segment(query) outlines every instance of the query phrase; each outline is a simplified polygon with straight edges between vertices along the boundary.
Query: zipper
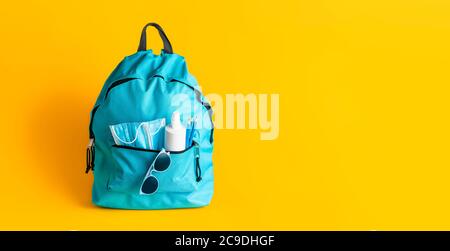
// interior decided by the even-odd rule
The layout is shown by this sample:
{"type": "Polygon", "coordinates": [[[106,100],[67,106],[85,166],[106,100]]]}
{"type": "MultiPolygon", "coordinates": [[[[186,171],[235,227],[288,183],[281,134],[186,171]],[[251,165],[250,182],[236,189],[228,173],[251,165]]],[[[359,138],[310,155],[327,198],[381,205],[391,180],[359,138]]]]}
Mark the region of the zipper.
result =
{"type": "Polygon", "coordinates": [[[86,168],[85,173],[87,174],[90,170],[94,171],[95,152],[95,147],[94,140],[95,139],[91,138],[87,147],[86,156],[86,168]]]}
{"type": "MultiPolygon", "coordinates": [[[[202,179],[202,174],[200,164],[199,144],[198,143],[194,141],[192,145],[189,147],[181,151],[169,151],[170,154],[181,154],[189,150],[194,147],[195,147],[194,159],[195,163],[196,182],[200,182],[202,179]]],[[[145,149],[131,146],[117,145],[112,145],[112,147],[138,151],[150,152],[159,153],[160,151],[161,150],[145,149]]]]}
{"type": "Polygon", "coordinates": [[[128,82],[133,80],[140,79],[138,78],[123,78],[125,79],[121,79],[114,82],[109,86],[105,94],[105,96],[103,100],[104,102],[108,96],[109,92],[114,88],[120,85],[128,82]]]}
{"type": "Polygon", "coordinates": [[[200,164],[200,157],[198,144],[195,142],[194,142],[196,147],[195,150],[195,157],[196,173],[196,181],[199,182],[202,180],[202,176],[200,164]]]}
{"type": "Polygon", "coordinates": [[[120,85],[128,82],[132,80],[138,79],[140,78],[125,78],[116,81],[111,84],[106,91],[105,96],[100,104],[99,104],[93,108],[91,115],[89,127],[89,134],[91,139],[94,138],[94,134],[92,128],[92,127],[94,116],[100,105],[101,104],[105,101],[108,96],[111,90],[116,87],[120,85]]]}
{"type": "Polygon", "coordinates": [[[211,107],[209,103],[203,101],[201,97],[203,96],[199,90],[184,82],[176,79],[171,79],[170,82],[173,82],[180,83],[188,87],[193,90],[196,96],[197,101],[201,103],[208,111],[212,108],[211,107]]]}
{"type": "MultiPolygon", "coordinates": [[[[106,91],[105,96],[100,104],[94,107],[92,111],[89,127],[89,132],[90,138],[94,138],[94,134],[92,128],[92,127],[94,116],[99,107],[104,101],[108,96],[111,90],[116,87],[133,80],[139,79],[141,78],[125,78],[116,81],[111,84],[106,91]]],[[[173,79],[169,81],[171,82],[175,82],[180,83],[188,87],[194,91],[196,96],[197,101],[199,101],[208,111],[210,116],[211,122],[212,123],[213,123],[212,119],[212,115],[210,111],[212,111],[209,103],[202,101],[201,97],[202,95],[199,90],[198,90],[186,83],[185,82],[174,79],[173,79]]],[[[164,79],[163,77],[159,75],[155,75],[154,77],[158,77],[164,79]]],[[[210,140],[212,144],[212,136],[210,140]]]]}
{"type": "Polygon", "coordinates": [[[92,111],[89,125],[89,135],[90,139],[94,139],[94,134],[92,129],[93,119],[96,112],[99,107],[99,105],[98,105],[94,107],[92,111]]]}
{"type": "Polygon", "coordinates": [[[212,145],[213,141],[213,137],[214,125],[212,118],[213,113],[211,105],[207,102],[204,102],[201,97],[203,96],[199,90],[184,82],[176,79],[171,79],[170,82],[175,82],[183,84],[193,90],[195,93],[197,101],[199,102],[207,109],[210,120],[212,127],[210,135],[210,142],[212,145]]]}
{"type": "MultiPolygon", "coordinates": [[[[140,148],[131,146],[121,145],[112,145],[112,147],[117,148],[127,149],[130,150],[138,151],[151,152],[158,153],[162,150],[157,150],[140,148]]],[[[198,146],[199,145],[195,142],[191,146],[181,151],[166,151],[169,152],[171,154],[181,154],[189,150],[194,147],[198,146]]]]}

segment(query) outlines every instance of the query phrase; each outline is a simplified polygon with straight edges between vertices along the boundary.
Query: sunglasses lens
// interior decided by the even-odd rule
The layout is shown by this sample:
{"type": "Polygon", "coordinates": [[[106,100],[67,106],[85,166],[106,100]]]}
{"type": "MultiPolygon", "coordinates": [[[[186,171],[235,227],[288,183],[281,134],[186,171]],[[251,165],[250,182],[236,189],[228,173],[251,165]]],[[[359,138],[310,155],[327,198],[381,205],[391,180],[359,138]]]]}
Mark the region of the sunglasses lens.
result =
{"type": "Polygon", "coordinates": [[[149,177],[145,179],[144,183],[142,185],[141,192],[145,194],[150,194],[155,193],[158,187],[158,180],[153,176],[149,176],[149,177]]]}
{"type": "Polygon", "coordinates": [[[154,167],[156,171],[164,171],[170,166],[171,160],[169,154],[165,153],[161,153],[163,154],[158,155],[158,157],[155,162],[154,167]]]}

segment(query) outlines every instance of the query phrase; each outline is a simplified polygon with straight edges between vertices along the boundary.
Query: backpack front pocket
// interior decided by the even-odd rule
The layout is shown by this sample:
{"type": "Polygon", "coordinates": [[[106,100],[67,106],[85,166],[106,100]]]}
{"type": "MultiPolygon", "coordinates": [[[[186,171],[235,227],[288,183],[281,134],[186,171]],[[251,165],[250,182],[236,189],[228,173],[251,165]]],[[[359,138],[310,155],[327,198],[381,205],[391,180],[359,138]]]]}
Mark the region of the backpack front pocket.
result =
{"type": "MultiPolygon", "coordinates": [[[[106,187],[110,191],[139,195],[141,186],[144,180],[146,174],[159,152],[159,151],[143,149],[125,146],[114,145],[111,150],[114,164],[111,168],[110,176],[106,187]]],[[[164,172],[151,172],[158,182],[158,187],[156,193],[182,192],[192,192],[196,190],[199,179],[200,168],[199,164],[198,145],[196,144],[183,151],[177,152],[170,152],[170,156],[171,162],[169,167],[164,172]]],[[[144,196],[153,196],[151,195],[141,195],[144,196]]]]}

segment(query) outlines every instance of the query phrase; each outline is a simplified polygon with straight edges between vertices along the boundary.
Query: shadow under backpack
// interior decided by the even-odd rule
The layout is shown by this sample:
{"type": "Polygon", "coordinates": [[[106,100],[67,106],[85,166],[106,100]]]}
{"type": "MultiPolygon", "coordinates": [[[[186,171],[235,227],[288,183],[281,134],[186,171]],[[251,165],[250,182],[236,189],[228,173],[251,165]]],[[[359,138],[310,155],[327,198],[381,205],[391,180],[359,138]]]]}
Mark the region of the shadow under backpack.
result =
{"type": "Polygon", "coordinates": [[[86,173],[92,170],[94,174],[92,202],[100,207],[130,209],[160,209],[202,207],[209,204],[213,194],[213,165],[212,161],[213,143],[212,107],[202,93],[196,80],[188,71],[184,57],[173,53],[171,44],[162,28],[157,23],[149,23],[143,28],[137,53],[125,57],[108,77],[90,114],[89,134],[90,140],[87,151],[87,164],[86,173]],[[180,114],[182,124],[186,129],[187,140],[184,150],[176,151],[164,151],[164,126],[170,122],[175,111],[180,114]],[[151,51],[146,49],[146,30],[148,26],[156,27],[163,42],[164,48],[158,56],[151,51]],[[143,188],[147,182],[152,190],[150,193],[143,193],[143,188]]]}

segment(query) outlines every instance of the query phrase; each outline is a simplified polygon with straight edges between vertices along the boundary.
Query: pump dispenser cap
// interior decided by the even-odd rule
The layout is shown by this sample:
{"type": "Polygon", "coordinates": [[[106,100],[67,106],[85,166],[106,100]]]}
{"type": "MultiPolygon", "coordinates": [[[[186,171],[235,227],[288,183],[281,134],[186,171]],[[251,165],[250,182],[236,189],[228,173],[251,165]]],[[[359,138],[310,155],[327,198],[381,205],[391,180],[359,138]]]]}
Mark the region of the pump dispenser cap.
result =
{"type": "Polygon", "coordinates": [[[181,123],[180,114],[178,111],[174,111],[176,112],[173,112],[171,119],[171,127],[175,129],[178,129],[182,127],[181,123]]]}

